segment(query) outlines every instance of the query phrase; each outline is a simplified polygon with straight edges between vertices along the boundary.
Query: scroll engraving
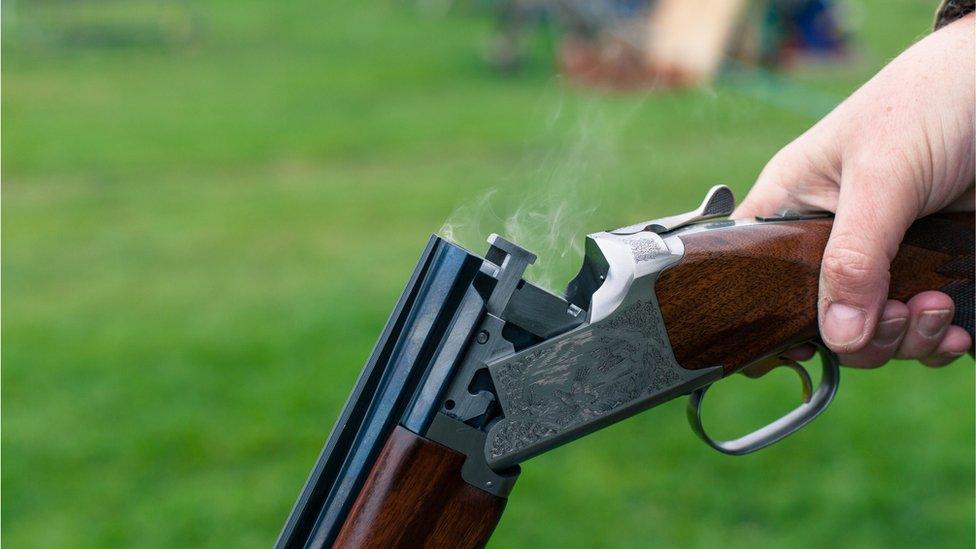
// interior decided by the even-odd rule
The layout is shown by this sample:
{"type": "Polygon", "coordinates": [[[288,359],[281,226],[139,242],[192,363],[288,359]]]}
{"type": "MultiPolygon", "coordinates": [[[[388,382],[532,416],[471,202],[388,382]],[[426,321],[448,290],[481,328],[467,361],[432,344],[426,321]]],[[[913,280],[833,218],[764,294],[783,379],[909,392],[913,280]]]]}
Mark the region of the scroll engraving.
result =
{"type": "Polygon", "coordinates": [[[635,262],[642,262],[649,261],[662,255],[671,254],[662,241],[649,238],[636,237],[625,240],[631,249],[635,262]]]}
{"type": "Polygon", "coordinates": [[[555,437],[585,429],[591,424],[612,419],[612,415],[672,389],[693,375],[679,367],[671,356],[665,331],[656,304],[651,301],[638,301],[626,307],[604,322],[582,329],[546,346],[492,367],[492,374],[506,417],[490,430],[487,457],[494,459],[525,451],[555,437]]]}

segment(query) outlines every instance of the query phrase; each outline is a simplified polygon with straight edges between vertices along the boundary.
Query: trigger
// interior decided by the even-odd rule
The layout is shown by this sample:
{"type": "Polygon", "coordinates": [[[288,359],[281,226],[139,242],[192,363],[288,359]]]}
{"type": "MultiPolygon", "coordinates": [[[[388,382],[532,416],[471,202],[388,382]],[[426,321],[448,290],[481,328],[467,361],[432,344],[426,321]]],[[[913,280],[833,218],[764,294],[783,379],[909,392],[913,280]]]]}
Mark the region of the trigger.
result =
{"type": "Polygon", "coordinates": [[[809,402],[813,391],[812,381],[808,371],[800,364],[795,360],[781,356],[774,356],[756,362],[745,367],[739,372],[751,379],[757,379],[763,377],[771,371],[779,367],[787,367],[796,372],[800,379],[802,387],[802,395],[804,404],[809,402]]]}

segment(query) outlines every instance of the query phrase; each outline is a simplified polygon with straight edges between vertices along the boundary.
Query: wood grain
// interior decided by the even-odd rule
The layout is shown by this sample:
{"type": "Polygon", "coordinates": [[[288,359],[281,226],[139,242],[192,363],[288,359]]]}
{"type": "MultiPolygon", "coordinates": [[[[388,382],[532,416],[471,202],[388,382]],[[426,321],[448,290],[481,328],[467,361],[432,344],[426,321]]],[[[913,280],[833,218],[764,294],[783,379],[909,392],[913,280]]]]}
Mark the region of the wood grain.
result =
{"type": "Polygon", "coordinates": [[[469,485],[460,477],[463,455],[397,426],[385,445],[337,538],[334,548],[440,547],[461,548],[483,547],[497,524],[507,499],[494,496],[469,485]]]}
{"type": "MultiPolygon", "coordinates": [[[[683,367],[693,369],[722,365],[728,375],[752,362],[817,337],[817,304],[820,263],[832,224],[832,218],[799,221],[760,223],[709,230],[682,236],[686,253],[679,263],[665,271],[658,279],[656,290],[664,319],[676,358],[683,367]]],[[[891,269],[890,297],[904,301],[924,290],[941,290],[951,295],[957,305],[956,324],[963,325],[972,333],[974,258],[973,213],[932,216],[918,221],[908,232],[891,269]]]]}

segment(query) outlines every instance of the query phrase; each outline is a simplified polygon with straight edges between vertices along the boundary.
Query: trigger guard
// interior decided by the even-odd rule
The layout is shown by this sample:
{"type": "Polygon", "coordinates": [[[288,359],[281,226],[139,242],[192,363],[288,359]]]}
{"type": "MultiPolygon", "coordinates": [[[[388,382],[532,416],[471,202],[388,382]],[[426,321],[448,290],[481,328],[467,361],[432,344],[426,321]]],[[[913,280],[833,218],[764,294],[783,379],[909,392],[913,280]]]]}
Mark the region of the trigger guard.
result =
{"type": "MultiPolygon", "coordinates": [[[[821,380],[815,392],[802,404],[787,414],[775,421],[742,437],[728,441],[716,441],[705,432],[701,417],[701,404],[709,385],[693,391],[690,395],[686,411],[691,428],[705,443],[720,452],[730,455],[742,455],[754,452],[781,440],[806,425],[824,411],[833,399],[839,385],[840,374],[839,361],[836,355],[824,346],[817,344],[822,360],[822,373],[821,380]]],[[[809,374],[800,364],[794,362],[788,365],[800,375],[806,392],[812,384],[809,374]]]]}

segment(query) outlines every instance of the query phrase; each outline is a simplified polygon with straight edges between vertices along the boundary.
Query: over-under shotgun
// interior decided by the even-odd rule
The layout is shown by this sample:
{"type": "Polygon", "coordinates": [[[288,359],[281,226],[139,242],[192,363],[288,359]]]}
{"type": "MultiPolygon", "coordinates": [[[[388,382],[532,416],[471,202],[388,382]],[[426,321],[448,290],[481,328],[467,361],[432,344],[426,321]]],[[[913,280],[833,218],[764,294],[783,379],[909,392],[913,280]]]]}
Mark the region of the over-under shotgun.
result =
{"type": "MultiPolygon", "coordinates": [[[[776,357],[801,342],[817,342],[817,288],[821,257],[832,225],[830,215],[789,212],[747,221],[724,220],[735,204],[730,189],[718,185],[695,211],[587,236],[583,266],[561,297],[522,279],[535,255],[493,234],[483,258],[437,236],[431,238],[331,434],[276,544],[279,548],[360,547],[478,547],[488,542],[524,460],[680,395],[690,395],[688,414],[694,431],[713,447],[728,454],[743,454],[775,442],[809,422],[828,405],[840,382],[836,357],[824,351],[822,380],[813,391],[807,371],[776,357]],[[796,369],[810,394],[797,409],[762,429],[733,441],[715,441],[706,434],[697,411],[708,385],[753,364],[749,371],[783,363],[796,369]]],[[[923,290],[941,290],[954,298],[956,323],[974,334],[974,221],[972,213],[928,216],[911,226],[891,267],[890,296],[903,301],[923,290]]]]}

